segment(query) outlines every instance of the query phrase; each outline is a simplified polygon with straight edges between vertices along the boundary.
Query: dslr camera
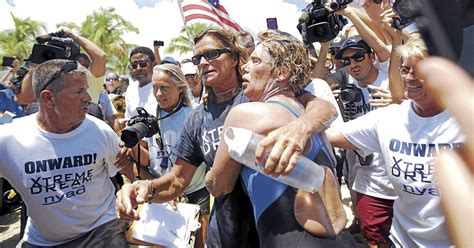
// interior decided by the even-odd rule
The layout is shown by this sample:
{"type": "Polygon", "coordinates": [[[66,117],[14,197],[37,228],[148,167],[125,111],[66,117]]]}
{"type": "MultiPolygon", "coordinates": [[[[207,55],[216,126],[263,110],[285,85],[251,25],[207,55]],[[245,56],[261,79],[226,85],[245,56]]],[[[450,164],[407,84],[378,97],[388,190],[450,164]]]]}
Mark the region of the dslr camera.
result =
{"type": "Polygon", "coordinates": [[[321,0],[316,0],[306,6],[302,11],[303,12],[299,19],[299,23],[297,27],[305,43],[324,42],[331,40],[337,36],[347,22],[348,21],[341,16],[335,15],[334,12],[346,6],[354,0],[337,0],[329,5],[334,11],[329,11],[324,5],[321,0]]]}
{"type": "Polygon", "coordinates": [[[158,120],[155,116],[149,114],[145,109],[141,107],[137,107],[138,115],[131,118],[128,122],[128,126],[122,130],[121,139],[125,144],[125,147],[130,148],[134,147],[139,141],[145,137],[151,137],[159,131],[158,120]]]}
{"type": "Polygon", "coordinates": [[[36,37],[37,42],[33,47],[32,52],[28,60],[33,63],[39,64],[52,59],[66,59],[73,60],[80,52],[80,46],[74,39],[64,36],[64,32],[61,31],[53,33],[36,37]]]}

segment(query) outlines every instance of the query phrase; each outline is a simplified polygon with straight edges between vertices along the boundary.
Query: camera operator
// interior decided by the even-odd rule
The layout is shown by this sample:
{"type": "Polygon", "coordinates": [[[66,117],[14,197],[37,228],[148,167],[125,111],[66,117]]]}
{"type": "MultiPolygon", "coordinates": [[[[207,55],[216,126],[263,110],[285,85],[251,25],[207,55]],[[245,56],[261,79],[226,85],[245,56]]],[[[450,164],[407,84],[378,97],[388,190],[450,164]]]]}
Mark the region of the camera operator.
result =
{"type": "MultiPolygon", "coordinates": [[[[367,240],[370,246],[374,247],[387,245],[390,242],[388,237],[391,223],[393,201],[396,197],[395,193],[385,170],[383,158],[379,153],[374,153],[368,156],[364,156],[349,150],[346,154],[349,173],[348,183],[356,193],[356,212],[359,217],[362,233],[367,240]]],[[[343,114],[346,121],[357,118],[366,114],[374,108],[369,100],[373,97],[371,89],[375,86],[384,89],[388,89],[388,74],[378,69],[374,66],[375,54],[365,41],[358,36],[347,39],[336,54],[335,58],[340,60],[349,74],[355,81],[341,85],[339,99],[343,105],[343,114]]]]}
{"type": "MultiPolygon", "coordinates": [[[[104,51],[94,43],[86,38],[76,34],[66,27],[60,27],[57,32],[62,34],[64,37],[68,37],[74,39],[85,51],[90,57],[90,58],[85,54],[81,53],[74,58],[70,58],[76,60],[83,66],[90,70],[91,74],[91,81],[89,84],[89,92],[92,98],[91,102],[98,104],[99,95],[103,87],[103,76],[105,75],[106,67],[106,55],[104,51]]],[[[21,85],[21,91],[17,94],[18,102],[26,105],[36,100],[33,92],[32,83],[31,85],[32,80],[31,76],[37,64],[32,64],[23,79],[21,85]]]]}

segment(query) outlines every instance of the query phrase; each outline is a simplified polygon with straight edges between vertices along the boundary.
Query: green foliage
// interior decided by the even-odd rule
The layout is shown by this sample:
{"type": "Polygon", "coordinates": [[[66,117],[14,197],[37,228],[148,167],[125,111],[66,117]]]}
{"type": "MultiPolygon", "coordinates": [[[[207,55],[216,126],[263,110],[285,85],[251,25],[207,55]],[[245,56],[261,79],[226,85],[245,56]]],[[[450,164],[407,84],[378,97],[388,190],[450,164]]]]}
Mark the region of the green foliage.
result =
{"type": "Polygon", "coordinates": [[[0,56],[12,56],[14,55],[20,57],[22,60],[28,57],[31,52],[32,47],[35,42],[35,36],[46,33],[46,28],[44,23],[42,22],[31,20],[30,18],[22,19],[16,17],[11,13],[10,13],[15,25],[15,29],[11,29],[5,30],[0,32],[0,56]]]}
{"type": "Polygon", "coordinates": [[[126,43],[124,39],[122,38],[126,33],[131,32],[139,33],[139,30],[121,16],[117,14],[115,8],[110,7],[108,8],[101,8],[97,11],[95,11],[90,15],[86,19],[82,24],[80,31],[81,35],[87,38],[102,48],[108,57],[108,69],[115,71],[121,74],[125,74],[128,63],[128,53],[130,49],[137,45],[126,43]]]}
{"type": "MultiPolygon", "coordinates": [[[[78,33],[82,36],[90,40],[102,48],[107,55],[108,60],[107,63],[108,70],[114,71],[121,74],[126,74],[127,70],[129,50],[137,45],[126,43],[122,37],[129,32],[139,33],[139,30],[121,16],[117,14],[115,8],[110,7],[108,8],[101,8],[85,18],[87,19],[79,26],[74,23],[63,22],[56,25],[56,27],[65,26],[78,33]]],[[[44,23],[32,20],[30,18],[22,19],[16,17],[11,13],[15,25],[15,29],[5,30],[0,32],[0,57],[7,56],[17,55],[24,59],[28,57],[31,52],[32,47],[36,42],[35,37],[47,33],[44,23]]]]}
{"type": "Polygon", "coordinates": [[[195,23],[187,26],[185,30],[184,26],[180,31],[180,35],[177,37],[172,39],[169,46],[166,50],[166,53],[173,53],[177,52],[181,55],[193,51],[193,45],[194,47],[193,41],[196,36],[201,32],[213,26],[205,24],[200,22],[195,23]]]}

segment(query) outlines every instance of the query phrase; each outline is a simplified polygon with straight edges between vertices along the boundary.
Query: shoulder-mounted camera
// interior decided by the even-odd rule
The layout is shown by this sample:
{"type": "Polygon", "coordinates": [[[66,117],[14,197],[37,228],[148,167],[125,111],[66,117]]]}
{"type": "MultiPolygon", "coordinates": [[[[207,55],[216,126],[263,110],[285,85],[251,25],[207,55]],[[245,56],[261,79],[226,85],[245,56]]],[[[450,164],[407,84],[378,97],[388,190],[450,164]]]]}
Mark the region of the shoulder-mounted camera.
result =
{"type": "Polygon", "coordinates": [[[303,12],[299,19],[299,23],[297,27],[302,36],[304,43],[323,42],[329,41],[337,36],[347,22],[348,21],[341,16],[335,15],[334,12],[346,6],[354,0],[338,0],[330,4],[330,6],[334,11],[329,11],[324,5],[321,0],[316,0],[306,6],[302,11],[303,12]]]}
{"type": "Polygon", "coordinates": [[[33,47],[32,52],[28,60],[33,63],[39,64],[52,59],[66,59],[73,60],[80,52],[80,46],[74,38],[65,37],[63,32],[61,31],[53,33],[36,37],[37,42],[33,47]]]}

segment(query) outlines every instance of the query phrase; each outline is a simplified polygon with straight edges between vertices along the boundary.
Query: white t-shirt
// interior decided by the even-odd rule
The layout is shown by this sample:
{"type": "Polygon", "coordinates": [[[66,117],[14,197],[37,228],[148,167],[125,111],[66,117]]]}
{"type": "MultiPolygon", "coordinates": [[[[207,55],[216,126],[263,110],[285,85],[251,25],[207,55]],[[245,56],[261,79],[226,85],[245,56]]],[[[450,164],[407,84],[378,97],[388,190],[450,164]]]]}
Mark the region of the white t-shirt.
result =
{"type": "Polygon", "coordinates": [[[398,197],[395,201],[391,232],[391,238],[398,247],[446,247],[452,245],[447,229],[443,212],[440,206],[440,197],[434,181],[433,169],[433,157],[441,150],[450,150],[459,146],[465,140],[456,121],[445,111],[433,117],[424,118],[417,115],[412,108],[412,101],[408,100],[399,105],[391,105],[385,108],[374,111],[353,121],[344,124],[339,131],[354,145],[360,149],[372,152],[379,152],[383,155],[389,176],[398,197]]]}
{"type": "Polygon", "coordinates": [[[313,95],[324,100],[328,101],[336,108],[338,115],[336,119],[331,123],[331,126],[338,125],[343,123],[342,115],[339,107],[333,93],[331,89],[326,81],[318,78],[313,78],[311,82],[305,87],[305,90],[309,92],[313,95]]]}
{"type": "MultiPolygon", "coordinates": [[[[396,194],[391,184],[385,168],[382,155],[378,153],[374,153],[360,154],[364,163],[363,159],[371,159],[368,157],[373,156],[371,164],[363,165],[360,158],[354,151],[347,151],[346,155],[347,163],[349,164],[350,180],[353,190],[362,194],[384,199],[390,199],[392,200],[396,198],[396,194]]],[[[356,112],[355,116],[359,118],[375,108],[370,105],[369,99],[371,99],[369,89],[366,87],[361,87],[356,80],[352,83],[362,91],[363,96],[360,101],[353,103],[355,104],[356,112]]],[[[379,70],[378,77],[372,85],[388,89],[388,75],[382,71],[379,70]]],[[[346,125],[342,126],[337,128],[342,131],[346,125]]]]}
{"type": "Polygon", "coordinates": [[[114,165],[119,148],[119,138],[105,122],[88,115],[81,125],[72,131],[64,134],[56,134],[48,132],[40,128],[36,120],[36,114],[24,117],[16,119],[11,123],[0,126],[0,177],[5,177],[20,194],[27,207],[29,217],[23,239],[32,244],[42,246],[52,246],[67,242],[91,230],[116,218],[115,207],[115,188],[110,179],[118,170],[114,165]]]}
{"type": "MultiPolygon", "coordinates": [[[[179,111],[159,121],[160,123],[160,131],[162,135],[163,147],[163,152],[160,148],[160,143],[157,138],[160,134],[156,134],[148,139],[148,145],[150,164],[150,169],[152,173],[159,177],[169,172],[176,159],[176,145],[181,134],[182,128],[188,115],[193,109],[184,105],[179,111]],[[166,161],[170,161],[167,164],[166,161]]],[[[189,194],[205,187],[205,165],[203,162],[196,170],[190,183],[183,193],[185,194],[189,194]]],[[[169,114],[165,111],[160,109],[160,117],[163,118],[169,114]]]]}
{"type": "Polygon", "coordinates": [[[151,82],[146,85],[142,87],[139,87],[138,81],[132,81],[127,89],[126,94],[126,99],[125,97],[126,105],[125,118],[128,119],[137,115],[136,107],[143,107],[148,113],[152,115],[156,115],[157,102],[155,97],[153,94],[153,86],[151,82]]]}

